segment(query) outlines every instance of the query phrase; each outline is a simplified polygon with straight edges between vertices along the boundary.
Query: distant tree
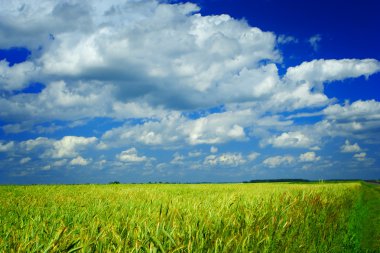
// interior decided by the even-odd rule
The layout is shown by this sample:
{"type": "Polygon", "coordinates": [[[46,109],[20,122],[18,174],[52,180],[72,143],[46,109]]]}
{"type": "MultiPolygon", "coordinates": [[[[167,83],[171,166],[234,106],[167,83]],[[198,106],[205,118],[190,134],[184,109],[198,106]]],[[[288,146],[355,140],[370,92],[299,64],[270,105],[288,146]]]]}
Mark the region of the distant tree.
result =
{"type": "Polygon", "coordinates": [[[120,182],[118,181],[113,181],[108,184],[120,184],[120,182]]]}

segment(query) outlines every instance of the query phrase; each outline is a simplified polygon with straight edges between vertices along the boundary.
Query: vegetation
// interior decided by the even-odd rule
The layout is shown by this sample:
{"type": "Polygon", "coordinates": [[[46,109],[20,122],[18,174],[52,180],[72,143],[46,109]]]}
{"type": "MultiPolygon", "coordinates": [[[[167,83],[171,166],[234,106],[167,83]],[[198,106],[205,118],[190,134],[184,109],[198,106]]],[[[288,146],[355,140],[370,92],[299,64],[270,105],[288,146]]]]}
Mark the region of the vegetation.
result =
{"type": "Polygon", "coordinates": [[[302,179],[262,179],[253,179],[255,180],[245,181],[243,182],[246,183],[265,183],[282,182],[287,182],[302,183],[311,182],[310,180],[302,179]]]}
{"type": "MultiPolygon", "coordinates": [[[[379,207],[378,202],[370,203],[380,195],[377,187],[358,182],[352,183],[334,183],[296,184],[282,183],[195,185],[172,185],[168,184],[134,185],[113,184],[103,185],[0,186],[0,252],[187,252],[359,252],[363,249],[374,250],[378,245],[371,239],[367,242],[362,239],[370,234],[375,239],[378,234],[369,231],[363,224],[369,213],[374,212],[379,207]]],[[[370,218],[378,222],[380,216],[378,212],[370,218]]]]}
{"type": "Polygon", "coordinates": [[[362,239],[362,247],[363,251],[372,252],[380,252],[380,185],[366,184],[366,186],[363,190],[363,196],[362,209],[363,215],[362,223],[364,224],[363,228],[362,239]]]}

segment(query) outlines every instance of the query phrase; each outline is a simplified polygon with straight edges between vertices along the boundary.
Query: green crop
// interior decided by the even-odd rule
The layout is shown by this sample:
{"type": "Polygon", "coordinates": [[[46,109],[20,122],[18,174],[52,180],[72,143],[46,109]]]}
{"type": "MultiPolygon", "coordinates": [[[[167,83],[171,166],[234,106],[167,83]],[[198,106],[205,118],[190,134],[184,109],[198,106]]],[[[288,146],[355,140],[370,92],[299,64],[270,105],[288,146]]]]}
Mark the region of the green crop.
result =
{"type": "Polygon", "coordinates": [[[360,205],[362,198],[362,183],[306,184],[271,183],[261,184],[213,184],[191,185],[80,185],[22,186],[0,186],[0,252],[360,252],[360,205]]]}

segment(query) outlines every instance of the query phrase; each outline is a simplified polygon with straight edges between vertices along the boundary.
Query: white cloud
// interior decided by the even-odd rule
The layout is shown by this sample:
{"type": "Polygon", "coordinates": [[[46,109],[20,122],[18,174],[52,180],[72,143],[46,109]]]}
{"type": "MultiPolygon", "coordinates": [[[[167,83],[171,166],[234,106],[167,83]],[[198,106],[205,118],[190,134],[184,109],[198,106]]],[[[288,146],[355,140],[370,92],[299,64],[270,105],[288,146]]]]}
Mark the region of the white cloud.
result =
{"type": "Polygon", "coordinates": [[[246,135],[243,126],[248,125],[251,120],[249,116],[253,114],[248,109],[243,111],[217,113],[193,120],[189,119],[177,113],[172,113],[160,120],[147,121],[142,124],[132,126],[127,124],[121,127],[108,131],[102,136],[103,146],[108,147],[114,145],[118,146],[127,143],[138,143],[148,145],[160,145],[171,146],[175,144],[180,145],[188,144],[189,145],[224,143],[233,140],[239,141],[246,140],[246,135]]]}
{"type": "Polygon", "coordinates": [[[93,1],[74,1],[67,3],[52,1],[44,1],[38,5],[33,5],[27,1],[3,2],[0,14],[4,22],[0,45],[19,46],[31,46],[32,56],[29,62],[16,65],[10,68],[15,73],[17,67],[30,64],[38,66],[32,71],[46,85],[46,89],[40,94],[17,95],[0,101],[0,105],[6,106],[6,116],[11,117],[18,114],[34,119],[76,119],[81,117],[109,116],[122,118],[152,116],[152,112],[161,113],[167,108],[195,109],[216,106],[227,103],[258,99],[264,95],[270,95],[279,81],[276,65],[272,63],[280,60],[280,55],[276,48],[276,36],[272,33],[262,31],[255,27],[250,27],[245,21],[234,19],[227,15],[203,16],[195,13],[200,8],[193,4],[163,4],[153,0],[142,2],[122,2],[114,0],[103,4],[93,1]],[[49,33],[53,34],[54,40],[49,40],[49,33]],[[262,60],[268,60],[269,64],[262,64],[262,60]],[[42,50],[33,52],[42,45],[42,50]]]}
{"type": "Polygon", "coordinates": [[[105,166],[103,165],[107,164],[107,160],[103,159],[97,162],[97,164],[101,166],[105,166]]]}
{"type": "Polygon", "coordinates": [[[249,161],[252,161],[257,159],[260,155],[260,153],[256,152],[251,152],[247,157],[249,161]]]}
{"type": "Polygon", "coordinates": [[[11,67],[9,66],[7,61],[3,60],[4,61],[0,61],[0,90],[17,90],[25,88],[32,77],[32,76],[36,74],[36,69],[33,63],[27,61],[22,63],[16,64],[11,67]]]}
{"type": "Polygon", "coordinates": [[[44,155],[49,157],[56,158],[73,157],[78,155],[78,151],[82,150],[86,148],[90,145],[92,145],[96,143],[98,138],[94,137],[90,137],[86,138],[87,137],[71,136],[66,136],[59,140],[54,142],[53,145],[53,149],[51,150],[47,150],[44,155]]]}
{"type": "Polygon", "coordinates": [[[143,123],[138,125],[132,125],[128,124],[108,131],[102,137],[102,141],[105,148],[116,146],[122,146],[125,142],[132,143],[137,143],[147,145],[162,145],[167,147],[187,145],[210,144],[226,143],[230,141],[244,141],[253,135],[262,139],[261,144],[282,148],[309,148],[313,150],[319,148],[320,143],[322,138],[328,136],[347,136],[360,130],[362,134],[368,136],[372,133],[374,138],[377,130],[380,125],[380,105],[377,111],[377,101],[368,101],[360,102],[358,101],[350,105],[343,107],[339,105],[331,105],[318,114],[325,115],[326,119],[317,123],[313,126],[307,125],[304,127],[293,128],[294,122],[276,117],[260,116],[261,105],[256,104],[257,113],[251,109],[246,109],[240,107],[227,106],[226,111],[207,115],[197,119],[189,119],[178,113],[171,113],[159,120],[147,120],[143,123]],[[276,136],[266,137],[271,133],[270,129],[278,130],[285,129],[291,130],[276,136]]]}
{"type": "Polygon", "coordinates": [[[210,151],[212,153],[217,153],[218,152],[218,148],[214,146],[211,146],[210,151]]]}
{"type": "Polygon", "coordinates": [[[282,34],[277,37],[277,43],[280,44],[281,44],[298,43],[298,39],[292,36],[287,36],[282,34]]]}
{"type": "Polygon", "coordinates": [[[192,151],[188,153],[188,156],[194,158],[194,157],[198,157],[202,155],[202,152],[200,151],[192,151]]]}
{"type": "Polygon", "coordinates": [[[86,166],[87,165],[90,163],[90,160],[87,160],[80,156],[77,156],[77,157],[73,159],[70,161],[70,165],[86,166]]]}
{"type": "Polygon", "coordinates": [[[365,161],[366,159],[367,154],[364,152],[360,152],[362,153],[358,153],[353,156],[355,158],[359,161],[365,161]]]}
{"type": "MultiPolygon", "coordinates": [[[[112,113],[112,102],[115,98],[111,94],[113,89],[111,85],[101,84],[98,82],[70,82],[70,84],[64,81],[46,83],[47,87],[37,94],[31,93],[20,93],[7,98],[0,97],[0,106],[5,110],[0,113],[0,117],[8,121],[28,122],[31,126],[33,122],[39,123],[51,120],[73,120],[84,119],[90,117],[101,117],[112,113]]],[[[28,125],[20,125],[25,128],[28,125]]]]}
{"type": "Polygon", "coordinates": [[[214,166],[220,165],[225,166],[231,166],[235,167],[246,163],[246,161],[242,155],[241,153],[224,153],[220,155],[210,155],[205,158],[204,163],[204,164],[214,166]]]}
{"type": "MultiPolygon", "coordinates": [[[[67,136],[65,136],[59,140],[49,139],[45,137],[38,137],[35,139],[30,139],[19,143],[19,146],[23,152],[31,153],[37,155],[44,159],[54,158],[52,159],[66,158],[70,158],[79,157],[79,152],[95,146],[97,139],[96,137],[67,136]]],[[[57,167],[62,166],[66,163],[67,159],[61,159],[53,162],[53,166],[57,167]]]]}
{"type": "Polygon", "coordinates": [[[130,149],[123,151],[119,154],[117,155],[117,159],[122,162],[140,163],[141,162],[147,161],[149,159],[145,156],[138,156],[138,152],[137,152],[136,148],[130,148],[130,149]]]}
{"type": "MultiPolygon", "coordinates": [[[[376,140],[380,127],[380,103],[374,100],[353,102],[341,106],[324,94],[323,89],[326,82],[371,75],[380,71],[380,62],[374,59],[324,59],[309,61],[287,69],[286,75],[282,77],[277,66],[283,62],[279,44],[298,43],[297,39],[291,36],[279,35],[252,27],[245,20],[238,20],[226,15],[203,16],[199,13],[199,7],[193,4],[165,4],[159,0],[136,1],[114,0],[103,2],[90,0],[82,1],[77,0],[65,1],[42,0],[37,4],[24,0],[0,1],[1,7],[0,48],[25,47],[33,51],[26,62],[9,66],[5,60],[0,62],[0,82],[2,93],[0,97],[0,121],[5,123],[2,128],[5,133],[12,134],[28,131],[36,133],[50,133],[68,127],[73,122],[90,122],[94,118],[106,118],[106,122],[116,119],[123,124],[104,133],[99,141],[94,137],[67,136],[59,140],[41,137],[21,142],[19,147],[12,142],[0,144],[0,153],[21,147],[22,155],[42,154],[42,158],[53,158],[52,166],[62,166],[80,157],[82,152],[95,146],[99,149],[124,148],[126,144],[138,147],[145,145],[177,149],[187,145],[213,145],[256,138],[263,144],[281,148],[307,148],[314,150],[324,143],[321,139],[326,136],[376,140]],[[325,119],[315,124],[300,126],[288,116],[295,112],[312,111],[325,119]],[[27,87],[30,81],[43,83],[44,89],[39,93],[21,93],[12,91],[27,87]],[[192,118],[193,111],[197,116],[192,118]]],[[[246,156],[236,153],[219,154],[213,146],[207,164],[234,165],[257,159],[258,153],[254,152],[246,156]]],[[[131,148],[116,155],[120,162],[142,162],[151,158],[137,155],[137,149],[131,148]]],[[[268,157],[264,163],[271,167],[292,163],[296,158],[289,156],[268,157]]],[[[322,37],[318,35],[311,37],[309,41],[316,51],[322,37]]],[[[298,160],[319,159],[309,152],[300,156],[298,160]]],[[[201,152],[189,152],[188,157],[201,157],[201,152]]],[[[172,161],[181,162],[179,156],[172,161]]]]}
{"type": "MultiPolygon", "coordinates": [[[[359,100],[350,104],[347,100],[344,104],[345,105],[335,104],[330,105],[321,111],[314,113],[295,116],[306,117],[322,116],[324,119],[312,125],[294,126],[292,127],[312,139],[312,145],[309,149],[316,151],[317,146],[320,150],[322,144],[334,137],[342,137],[347,139],[352,138],[358,139],[365,143],[380,143],[380,137],[378,133],[380,128],[380,103],[374,100],[363,101],[359,100]]],[[[268,144],[268,142],[264,140],[261,144],[268,144]]],[[[273,143],[274,137],[271,138],[273,143]]]]}
{"type": "Polygon", "coordinates": [[[0,152],[6,152],[11,151],[14,147],[14,143],[15,142],[11,141],[7,143],[2,144],[4,143],[0,142],[0,152]]]}
{"type": "Polygon", "coordinates": [[[25,157],[20,160],[20,164],[25,164],[31,161],[32,159],[29,157],[25,157]]]}
{"type": "Polygon", "coordinates": [[[188,143],[192,145],[203,144],[212,144],[223,143],[232,140],[242,140],[246,139],[246,135],[243,126],[248,122],[245,117],[249,116],[252,113],[249,111],[239,111],[235,112],[226,112],[222,113],[212,114],[206,117],[200,118],[196,120],[186,122],[188,123],[184,126],[183,131],[186,137],[188,143]]]}
{"type": "Polygon", "coordinates": [[[43,166],[41,170],[43,171],[47,171],[51,170],[51,165],[46,165],[44,166],[43,166]]]}
{"type": "Polygon", "coordinates": [[[173,156],[173,158],[170,163],[171,164],[177,165],[181,165],[184,164],[185,157],[184,156],[179,154],[180,153],[175,153],[173,156]]]}
{"type": "Polygon", "coordinates": [[[271,137],[268,141],[267,139],[268,144],[270,144],[275,147],[284,148],[289,148],[289,147],[293,148],[297,148],[310,147],[314,142],[314,140],[303,133],[301,132],[285,132],[278,136],[271,137]]]}
{"type": "MultiPolygon", "coordinates": [[[[141,125],[127,125],[106,132],[99,147],[121,146],[124,142],[148,145],[175,145],[179,143],[188,145],[213,144],[247,140],[247,128],[258,127],[264,120],[264,115],[305,108],[313,108],[327,105],[329,100],[316,83],[372,74],[380,70],[378,61],[371,59],[317,60],[303,63],[288,70],[284,78],[280,77],[276,63],[281,63],[281,54],[277,50],[277,43],[297,42],[294,37],[282,35],[278,36],[251,26],[243,20],[237,20],[227,15],[202,16],[198,13],[199,7],[193,4],[164,4],[157,1],[126,1],[112,0],[101,4],[95,1],[72,1],[68,3],[44,0],[37,5],[21,1],[3,1],[0,13],[3,23],[0,33],[0,46],[4,48],[15,46],[26,46],[33,51],[27,62],[10,67],[3,64],[7,71],[22,81],[14,82],[20,85],[31,76],[47,87],[39,94],[16,94],[6,97],[0,97],[0,119],[8,122],[7,131],[24,131],[36,124],[55,120],[68,121],[102,117],[122,119],[139,118],[148,119],[141,125]],[[193,111],[215,107],[221,105],[230,108],[223,112],[204,116],[197,119],[189,119],[181,115],[180,110],[193,111]]],[[[265,131],[273,126],[261,126],[265,131]]]]}
{"type": "Polygon", "coordinates": [[[48,139],[49,138],[43,137],[38,137],[35,139],[31,139],[21,142],[20,145],[22,147],[27,151],[30,151],[38,147],[42,146],[46,146],[51,145],[53,141],[48,139]]]}
{"type": "Polygon", "coordinates": [[[294,157],[287,155],[285,156],[276,156],[270,157],[264,160],[263,163],[265,165],[271,168],[274,168],[283,165],[287,165],[291,164],[295,161],[294,157]]]}
{"type": "Polygon", "coordinates": [[[320,43],[322,39],[321,35],[317,34],[315,35],[311,37],[310,37],[308,41],[311,46],[312,47],[314,51],[318,51],[319,49],[319,45],[320,47],[319,43],[320,43]]]}
{"type": "Polygon", "coordinates": [[[59,1],[41,0],[38,5],[32,3],[27,1],[17,0],[11,2],[2,0],[0,14],[2,18],[2,29],[0,29],[0,47],[4,48],[17,47],[21,47],[27,45],[36,50],[41,46],[44,47],[49,47],[49,33],[62,33],[66,31],[69,32],[74,30],[78,31],[79,26],[83,28],[88,24],[80,20],[86,13],[84,9],[86,5],[85,4],[79,5],[75,3],[60,3],[59,1]],[[61,6],[72,7],[72,12],[66,11],[68,17],[64,19],[61,6]],[[76,10],[75,6],[79,7],[76,10]]]}
{"type": "Polygon", "coordinates": [[[265,102],[268,104],[268,111],[280,112],[289,111],[293,111],[298,109],[307,108],[317,108],[322,107],[328,104],[329,100],[325,94],[321,93],[321,89],[314,89],[314,86],[309,83],[298,83],[293,80],[286,80],[286,75],[283,81],[284,81],[276,92],[269,101],[265,102]]]}
{"type": "Polygon", "coordinates": [[[321,59],[323,60],[314,60],[310,62],[303,62],[300,66],[292,67],[288,68],[285,79],[293,81],[305,81],[309,82],[320,83],[341,80],[349,78],[353,78],[361,76],[368,76],[380,71],[380,62],[374,59],[367,59],[359,60],[357,59],[327,60],[321,59]]]}
{"type": "Polygon", "coordinates": [[[374,100],[363,101],[359,100],[351,104],[347,102],[343,105],[335,104],[328,107],[323,110],[323,113],[326,119],[316,124],[317,131],[326,136],[341,136],[347,138],[354,136],[359,139],[365,140],[378,143],[380,139],[378,132],[380,128],[380,103],[374,100]]]}
{"type": "Polygon", "coordinates": [[[64,159],[60,160],[54,161],[52,165],[55,167],[59,167],[63,166],[67,163],[67,159],[64,159]]]}
{"type": "Polygon", "coordinates": [[[350,140],[346,140],[344,145],[341,146],[341,152],[346,153],[351,153],[360,152],[361,150],[360,146],[356,143],[352,144],[348,141],[350,140]]]}
{"type": "Polygon", "coordinates": [[[178,139],[183,138],[183,133],[181,125],[185,125],[186,119],[175,112],[159,121],[147,121],[142,124],[138,125],[131,125],[127,124],[121,127],[115,128],[108,131],[103,134],[102,139],[102,145],[107,148],[111,146],[122,146],[126,143],[141,143],[147,145],[158,145],[174,143],[178,141],[178,139]]]}
{"type": "Polygon", "coordinates": [[[361,99],[350,104],[351,103],[347,102],[343,105],[335,104],[328,107],[323,110],[323,112],[328,119],[343,121],[341,120],[361,121],[380,121],[380,102],[373,100],[362,101],[361,99]]]}
{"type": "Polygon", "coordinates": [[[216,166],[215,165],[219,164],[218,163],[218,157],[215,155],[211,155],[207,156],[204,160],[204,164],[216,166]]]}
{"type": "Polygon", "coordinates": [[[7,134],[15,134],[23,132],[28,130],[31,127],[24,124],[19,124],[15,123],[17,124],[9,124],[2,126],[2,130],[7,134]]]}
{"type": "Polygon", "coordinates": [[[322,158],[319,156],[317,156],[315,152],[307,152],[305,153],[304,153],[299,156],[299,160],[302,162],[313,162],[318,161],[322,158]]]}
{"type": "MultiPolygon", "coordinates": [[[[75,29],[70,28],[71,22],[54,34],[55,39],[38,60],[42,67],[42,73],[51,76],[69,76],[77,79],[81,78],[112,81],[120,90],[119,95],[126,100],[131,96],[145,95],[150,103],[158,102],[174,106],[189,106],[184,103],[191,97],[190,105],[195,102],[208,101],[214,103],[232,90],[228,84],[246,73],[250,75],[250,82],[260,86],[260,82],[254,82],[272,74],[267,67],[257,71],[255,69],[260,61],[265,59],[274,60],[280,59],[279,54],[275,49],[275,35],[249,26],[246,22],[233,19],[227,15],[203,16],[193,13],[200,9],[193,4],[160,4],[156,1],[148,1],[144,3],[119,3],[112,1],[102,5],[91,1],[84,4],[63,5],[65,4],[50,5],[50,9],[45,7],[39,18],[57,17],[54,23],[63,26],[60,22],[61,15],[70,15],[71,21],[79,17],[71,17],[73,11],[67,9],[74,8],[77,12],[82,9],[81,16],[87,26],[79,26],[75,29]],[[197,95],[207,92],[213,92],[216,96],[198,100],[197,95]],[[173,43],[173,36],[182,43],[173,43]],[[174,95],[179,99],[168,101],[174,95]],[[156,89],[148,89],[152,84],[156,89]],[[248,66],[253,66],[249,69],[244,69],[248,66]],[[49,11],[56,14],[52,16],[49,11]]],[[[230,98],[234,100],[247,95],[248,81],[235,83],[233,89],[238,95],[230,98]]],[[[20,11],[19,15],[27,22],[27,16],[20,11]]]]}

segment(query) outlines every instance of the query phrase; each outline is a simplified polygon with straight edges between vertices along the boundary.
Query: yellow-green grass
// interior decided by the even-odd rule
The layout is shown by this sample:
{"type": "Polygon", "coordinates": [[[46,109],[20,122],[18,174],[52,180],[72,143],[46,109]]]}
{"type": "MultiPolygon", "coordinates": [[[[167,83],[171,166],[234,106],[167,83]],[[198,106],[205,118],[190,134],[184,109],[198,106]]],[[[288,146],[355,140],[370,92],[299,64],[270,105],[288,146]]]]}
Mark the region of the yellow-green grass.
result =
{"type": "Polygon", "coordinates": [[[367,185],[355,183],[300,184],[280,183],[246,184],[153,185],[62,185],[38,186],[0,186],[0,252],[191,252],[360,252],[362,247],[363,227],[363,188],[367,185]]]}

